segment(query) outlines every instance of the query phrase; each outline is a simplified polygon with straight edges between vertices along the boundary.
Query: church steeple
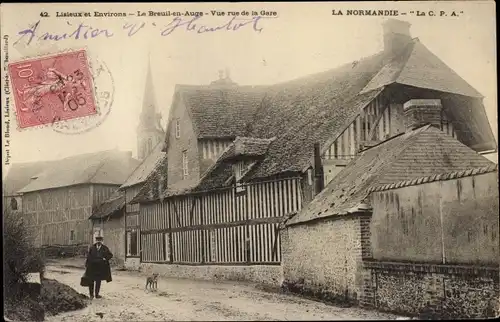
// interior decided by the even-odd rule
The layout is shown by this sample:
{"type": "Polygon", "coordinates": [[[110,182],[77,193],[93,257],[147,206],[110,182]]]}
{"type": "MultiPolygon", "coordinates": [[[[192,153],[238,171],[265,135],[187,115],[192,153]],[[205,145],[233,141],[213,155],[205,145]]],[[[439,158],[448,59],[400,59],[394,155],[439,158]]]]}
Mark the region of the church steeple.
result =
{"type": "Polygon", "coordinates": [[[161,126],[161,114],[157,111],[157,107],[152,76],[150,59],[148,59],[147,73],[146,77],[144,94],[141,114],[137,131],[137,148],[138,158],[142,160],[146,158],[152,151],[155,146],[164,139],[164,131],[161,126]]]}

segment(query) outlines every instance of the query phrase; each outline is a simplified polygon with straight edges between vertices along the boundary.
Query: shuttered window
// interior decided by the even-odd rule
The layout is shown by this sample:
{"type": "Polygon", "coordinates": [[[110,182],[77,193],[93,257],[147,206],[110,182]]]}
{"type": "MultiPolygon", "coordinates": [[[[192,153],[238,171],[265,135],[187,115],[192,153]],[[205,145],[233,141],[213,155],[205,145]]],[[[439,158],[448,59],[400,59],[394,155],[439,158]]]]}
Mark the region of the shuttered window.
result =
{"type": "Polygon", "coordinates": [[[187,150],[184,150],[182,153],[182,162],[183,176],[186,177],[189,175],[188,162],[187,150]]]}

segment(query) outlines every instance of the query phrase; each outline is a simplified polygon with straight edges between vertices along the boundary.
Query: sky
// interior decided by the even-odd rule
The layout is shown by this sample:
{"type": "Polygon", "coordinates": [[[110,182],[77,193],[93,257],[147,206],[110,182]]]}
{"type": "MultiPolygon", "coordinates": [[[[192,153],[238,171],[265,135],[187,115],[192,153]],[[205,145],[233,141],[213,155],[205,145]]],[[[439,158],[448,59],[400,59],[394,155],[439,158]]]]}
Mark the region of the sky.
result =
{"type": "MultiPolygon", "coordinates": [[[[11,125],[10,153],[12,162],[27,162],[56,159],[78,154],[116,148],[136,153],[136,131],[142,106],[148,60],[151,64],[156,103],[164,119],[168,118],[175,84],[207,84],[217,79],[219,69],[229,69],[232,80],[241,85],[262,85],[276,83],[327,70],[380,51],[383,46],[381,23],[388,17],[344,15],[347,9],[382,9],[403,11],[462,11],[458,17],[417,16],[410,14],[396,18],[410,22],[412,37],[418,37],[421,42],[483,95],[488,117],[497,142],[496,44],[494,4],[478,2],[450,2],[438,3],[421,2],[361,3],[267,3],[227,4],[223,3],[185,4],[88,4],[9,4],[2,7],[2,35],[9,35],[8,53],[10,61],[68,49],[85,48],[93,56],[106,63],[113,77],[114,87],[114,100],[109,115],[101,125],[91,131],[74,135],[60,134],[49,127],[18,130],[11,125]],[[247,11],[263,9],[268,12],[277,11],[277,18],[262,19],[259,23],[260,32],[255,31],[250,23],[236,31],[221,31],[199,34],[180,27],[167,36],[161,36],[161,30],[173,17],[56,18],[56,11],[114,12],[161,11],[247,11]],[[79,24],[113,31],[113,37],[98,37],[91,39],[34,40],[28,45],[25,38],[15,45],[19,32],[40,20],[37,33],[71,33],[79,24]],[[140,26],[143,22],[144,27],[132,36],[128,36],[126,26],[140,26]],[[332,9],[345,11],[343,16],[332,16],[332,9]],[[40,12],[47,12],[51,17],[41,19],[40,12]]],[[[204,16],[197,22],[209,26],[223,25],[231,18],[204,16]]],[[[11,109],[11,124],[15,124],[15,117],[11,109]]],[[[101,85],[109,88],[109,83],[101,85]]]]}

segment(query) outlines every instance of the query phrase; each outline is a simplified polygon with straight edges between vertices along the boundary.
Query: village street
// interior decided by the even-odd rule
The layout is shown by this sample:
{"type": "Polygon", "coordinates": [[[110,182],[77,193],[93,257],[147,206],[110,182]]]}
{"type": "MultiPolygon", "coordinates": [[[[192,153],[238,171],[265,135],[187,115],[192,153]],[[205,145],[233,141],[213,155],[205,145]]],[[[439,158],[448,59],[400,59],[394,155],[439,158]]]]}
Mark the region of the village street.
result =
{"type": "MultiPolygon", "coordinates": [[[[355,308],[341,308],[288,295],[271,293],[259,290],[252,286],[243,283],[199,281],[160,278],[158,285],[158,290],[154,292],[144,290],[145,278],[136,272],[114,271],[112,283],[103,282],[101,294],[103,298],[94,300],[86,309],[46,317],[46,321],[157,321],[202,320],[207,321],[228,320],[344,320],[367,319],[395,319],[397,316],[355,308]]],[[[79,283],[83,270],[53,265],[47,267],[46,277],[55,279],[72,287],[79,292],[87,294],[87,290],[80,286],[79,283]]]]}

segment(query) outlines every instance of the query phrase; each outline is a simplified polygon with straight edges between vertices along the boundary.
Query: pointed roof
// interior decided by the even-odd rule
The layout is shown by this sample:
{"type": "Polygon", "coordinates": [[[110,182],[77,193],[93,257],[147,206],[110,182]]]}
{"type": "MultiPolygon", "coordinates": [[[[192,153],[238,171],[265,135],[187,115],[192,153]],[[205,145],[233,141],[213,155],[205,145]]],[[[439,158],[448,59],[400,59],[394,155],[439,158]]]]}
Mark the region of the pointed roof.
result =
{"type": "Polygon", "coordinates": [[[428,125],[392,138],[363,152],[346,166],[304,209],[294,217],[290,219],[287,226],[336,215],[343,215],[367,210],[366,198],[373,187],[403,181],[450,172],[490,166],[494,164],[490,161],[452,137],[437,129],[428,125]]]}
{"type": "Polygon", "coordinates": [[[394,83],[439,91],[449,93],[457,94],[470,97],[483,98],[483,96],[427,48],[416,38],[413,41],[402,54],[406,59],[394,59],[383,67],[361,92],[364,93],[394,83]]]}
{"type": "Polygon", "coordinates": [[[43,161],[24,163],[13,163],[3,180],[3,192],[4,196],[9,196],[16,195],[20,189],[27,185],[32,179],[31,179],[56,162],[51,160],[52,161],[43,161]]]}
{"type": "Polygon", "coordinates": [[[110,150],[78,155],[55,161],[45,168],[37,175],[38,177],[19,190],[20,193],[24,193],[41,190],[58,188],[80,184],[106,184],[119,185],[123,184],[132,171],[139,165],[139,161],[133,158],[131,152],[125,151],[110,150]]]}
{"type": "Polygon", "coordinates": [[[148,63],[146,78],[144,94],[142,108],[140,116],[140,121],[138,127],[139,130],[150,130],[159,131],[163,132],[160,123],[161,114],[157,112],[156,105],[157,107],[156,101],[153,81],[152,76],[151,63],[149,58],[148,63]]]}
{"type": "Polygon", "coordinates": [[[135,203],[150,200],[154,200],[161,199],[165,193],[167,189],[167,185],[168,177],[167,173],[168,169],[168,158],[166,154],[156,164],[153,170],[149,174],[146,179],[143,183],[141,188],[137,194],[129,203],[135,203]]]}
{"type": "Polygon", "coordinates": [[[319,142],[324,150],[328,138],[336,138],[359,115],[364,107],[368,104],[388,86],[399,84],[406,86],[428,89],[446,97],[447,112],[455,123],[457,132],[462,141],[477,150],[493,149],[496,145],[479,93],[416,39],[416,37],[398,54],[383,51],[327,71],[278,84],[267,86],[239,86],[228,88],[214,88],[210,86],[177,86],[175,95],[184,101],[192,119],[195,132],[199,138],[229,138],[233,139],[237,136],[264,138],[276,137],[263,161],[255,167],[248,179],[262,178],[286,172],[300,172],[311,163],[314,142],[319,142]]]}
{"type": "Polygon", "coordinates": [[[117,191],[111,195],[111,196],[96,207],[92,212],[92,214],[88,219],[101,219],[109,217],[116,214],[118,211],[122,210],[125,206],[125,195],[121,192],[117,191]]]}
{"type": "Polygon", "coordinates": [[[120,188],[120,190],[124,189],[144,183],[149,175],[155,168],[163,159],[166,155],[166,153],[162,152],[163,142],[161,142],[156,145],[154,149],[132,173],[127,179],[124,184],[120,188]]]}

